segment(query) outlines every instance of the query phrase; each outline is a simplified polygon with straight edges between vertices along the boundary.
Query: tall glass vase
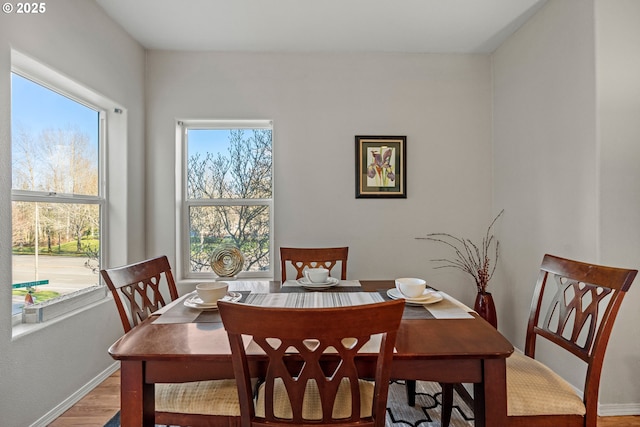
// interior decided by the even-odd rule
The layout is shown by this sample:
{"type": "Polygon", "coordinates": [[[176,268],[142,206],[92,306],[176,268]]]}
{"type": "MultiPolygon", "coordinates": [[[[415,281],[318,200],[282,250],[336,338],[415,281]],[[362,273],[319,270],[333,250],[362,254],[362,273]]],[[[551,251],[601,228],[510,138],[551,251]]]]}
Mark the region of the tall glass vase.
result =
{"type": "Polygon", "coordinates": [[[474,309],[478,314],[481,317],[497,329],[497,315],[495,306],[493,298],[491,292],[484,292],[480,291],[477,295],[475,300],[474,309]]]}

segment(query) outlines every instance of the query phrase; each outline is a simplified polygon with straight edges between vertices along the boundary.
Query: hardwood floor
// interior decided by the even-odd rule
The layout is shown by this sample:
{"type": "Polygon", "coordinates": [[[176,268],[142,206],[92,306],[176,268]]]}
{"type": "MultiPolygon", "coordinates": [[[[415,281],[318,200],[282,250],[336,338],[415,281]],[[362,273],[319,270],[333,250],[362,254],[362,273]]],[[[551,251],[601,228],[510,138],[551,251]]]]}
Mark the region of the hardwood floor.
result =
{"type": "MultiPolygon", "coordinates": [[[[119,409],[120,397],[120,371],[118,370],[66,412],[48,426],[51,427],[101,427],[113,417],[119,409]]],[[[618,417],[600,417],[598,421],[598,427],[640,427],[640,416],[622,416],[618,417]]]]}
{"type": "Polygon", "coordinates": [[[58,418],[52,423],[48,427],[102,427],[120,410],[120,371],[118,370],[58,418]]]}

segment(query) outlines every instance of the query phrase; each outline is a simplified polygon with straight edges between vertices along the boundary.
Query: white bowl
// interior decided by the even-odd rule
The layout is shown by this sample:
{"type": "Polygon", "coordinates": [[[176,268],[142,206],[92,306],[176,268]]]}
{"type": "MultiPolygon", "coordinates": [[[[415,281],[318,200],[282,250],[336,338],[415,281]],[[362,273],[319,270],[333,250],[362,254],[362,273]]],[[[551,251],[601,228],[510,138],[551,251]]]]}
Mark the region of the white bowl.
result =
{"type": "Polygon", "coordinates": [[[228,290],[228,283],[224,282],[204,282],[196,285],[196,291],[200,299],[205,303],[214,303],[223,298],[227,294],[228,290]]]}
{"type": "Polygon", "coordinates": [[[408,298],[416,298],[422,295],[426,288],[426,283],[423,279],[415,278],[399,278],[395,280],[395,284],[398,291],[404,296],[408,298]]]}

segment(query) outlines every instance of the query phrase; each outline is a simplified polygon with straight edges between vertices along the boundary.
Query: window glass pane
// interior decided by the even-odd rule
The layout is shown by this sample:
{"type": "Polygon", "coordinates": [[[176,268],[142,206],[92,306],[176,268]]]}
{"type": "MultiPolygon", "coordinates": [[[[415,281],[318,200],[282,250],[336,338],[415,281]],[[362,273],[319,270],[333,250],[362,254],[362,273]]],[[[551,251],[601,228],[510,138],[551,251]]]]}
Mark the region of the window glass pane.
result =
{"type": "Polygon", "coordinates": [[[99,192],[98,167],[99,113],[94,110],[31,81],[16,74],[12,75],[12,188],[18,190],[29,190],[97,196],[99,192]]]}
{"type": "Polygon", "coordinates": [[[31,291],[34,302],[39,302],[97,284],[99,268],[98,255],[100,247],[99,237],[99,204],[89,204],[45,203],[38,202],[12,202],[13,234],[12,238],[13,264],[13,308],[19,313],[26,297],[25,293],[31,291]]]}
{"type": "Polygon", "coordinates": [[[188,129],[187,138],[188,143],[187,182],[187,198],[192,199],[265,199],[272,197],[272,155],[271,151],[272,133],[270,129],[188,129]]]}
{"type": "Polygon", "coordinates": [[[13,314],[19,314],[23,305],[42,302],[99,284],[99,268],[101,205],[104,201],[100,189],[100,113],[95,110],[19,75],[12,72],[11,104],[12,110],[12,206],[13,314]]]}
{"type": "Polygon", "coordinates": [[[239,248],[245,258],[244,271],[263,271],[269,269],[270,218],[270,211],[268,206],[217,206],[198,206],[189,208],[190,256],[191,272],[211,272],[210,259],[213,252],[221,243],[230,243],[239,248]]]}

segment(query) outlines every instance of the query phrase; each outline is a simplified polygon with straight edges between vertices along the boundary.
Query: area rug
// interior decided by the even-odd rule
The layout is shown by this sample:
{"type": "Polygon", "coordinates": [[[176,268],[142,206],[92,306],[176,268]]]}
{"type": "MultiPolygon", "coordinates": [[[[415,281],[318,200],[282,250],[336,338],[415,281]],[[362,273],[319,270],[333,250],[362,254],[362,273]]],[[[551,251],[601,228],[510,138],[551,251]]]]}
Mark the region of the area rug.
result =
{"type": "MultiPolygon", "coordinates": [[[[392,381],[389,392],[386,422],[386,426],[440,427],[441,411],[441,388],[438,383],[417,381],[416,388],[416,406],[408,406],[404,381],[392,381]]],[[[466,427],[473,426],[473,410],[454,392],[454,404],[449,427],[466,427]]]]}
{"type": "MultiPolygon", "coordinates": [[[[405,385],[403,381],[393,381],[390,386],[389,393],[386,423],[387,426],[436,427],[440,427],[441,397],[441,389],[438,383],[418,381],[417,386],[416,404],[413,408],[406,404],[406,396],[405,385]]],[[[466,427],[473,426],[473,413],[466,403],[454,392],[454,405],[450,423],[450,427],[466,427]]],[[[118,412],[104,427],[120,427],[120,417],[118,412]]]]}

